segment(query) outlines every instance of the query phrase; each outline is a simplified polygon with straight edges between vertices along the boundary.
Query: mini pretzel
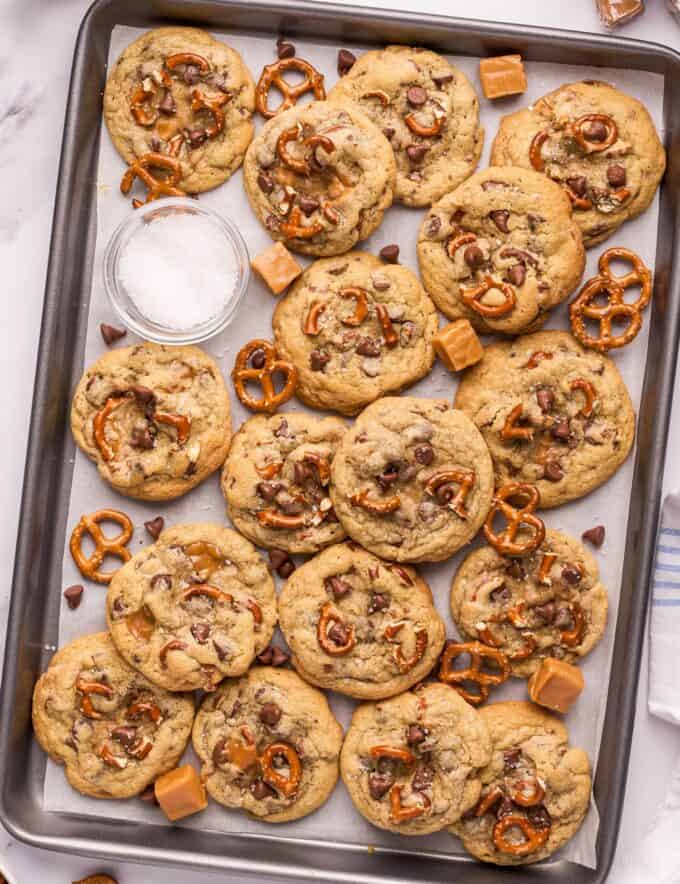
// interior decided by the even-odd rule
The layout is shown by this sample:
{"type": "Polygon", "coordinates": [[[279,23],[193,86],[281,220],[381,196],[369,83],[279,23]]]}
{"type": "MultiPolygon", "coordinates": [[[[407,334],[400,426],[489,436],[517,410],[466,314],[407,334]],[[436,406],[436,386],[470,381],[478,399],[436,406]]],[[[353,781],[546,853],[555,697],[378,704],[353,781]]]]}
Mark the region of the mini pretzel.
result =
{"type": "Polygon", "coordinates": [[[102,719],[103,715],[95,710],[90,697],[90,693],[104,696],[108,699],[112,698],[114,693],[112,688],[108,685],[100,682],[89,681],[78,676],[75,685],[76,690],[83,695],[80,704],[80,711],[89,718],[95,720],[102,719]]]}
{"type": "Polygon", "coordinates": [[[157,120],[159,116],[159,111],[146,106],[147,101],[154,96],[154,92],[146,90],[143,84],[140,84],[133,93],[130,100],[130,111],[137,124],[146,127],[152,126],[157,120]]]}
{"type": "Polygon", "coordinates": [[[255,96],[257,109],[265,118],[269,119],[281,112],[294,106],[300,96],[308,92],[313,92],[316,100],[324,100],[326,95],[323,83],[324,79],[323,75],[308,62],[300,58],[293,57],[279,60],[264,67],[256,88],[255,96]],[[275,110],[270,109],[268,105],[268,94],[272,85],[276,87],[283,96],[283,100],[275,110]],[[303,81],[293,86],[286,82],[282,74],[290,70],[295,70],[305,75],[303,81]]]}
{"type": "Polygon", "coordinates": [[[326,486],[330,479],[330,467],[327,458],[316,452],[306,452],[303,456],[302,461],[305,463],[312,464],[316,469],[319,478],[319,482],[322,486],[326,486]]]}
{"type": "Polygon", "coordinates": [[[245,603],[245,607],[252,613],[253,620],[256,625],[260,625],[262,622],[262,611],[260,607],[257,603],[253,598],[248,598],[245,603]]]}
{"type": "Polygon", "coordinates": [[[376,304],[375,309],[377,317],[382,329],[385,345],[390,349],[396,346],[399,341],[399,337],[395,331],[386,307],[382,304],[376,304]]]}
{"type": "Polygon", "coordinates": [[[268,480],[273,478],[279,475],[284,465],[282,461],[278,461],[276,462],[272,462],[260,468],[256,466],[256,470],[263,479],[268,480]]]}
{"type": "Polygon", "coordinates": [[[537,172],[543,172],[545,168],[545,162],[542,153],[543,144],[550,136],[549,131],[538,131],[532,140],[529,151],[529,157],[531,165],[537,172]]]}
{"type": "Polygon", "coordinates": [[[549,360],[553,359],[553,353],[548,351],[535,351],[530,357],[524,367],[531,369],[538,367],[539,363],[544,360],[549,360]]]}
{"type": "Polygon", "coordinates": [[[311,239],[319,233],[323,231],[323,224],[319,221],[315,221],[308,225],[302,225],[302,215],[300,207],[296,206],[291,210],[288,221],[281,222],[280,227],[281,232],[286,239],[311,239]]]}
{"type": "Polygon", "coordinates": [[[303,333],[309,336],[314,336],[318,335],[320,329],[318,323],[319,317],[325,310],[327,306],[326,302],[317,301],[313,301],[303,324],[303,333]]]}
{"type": "Polygon", "coordinates": [[[307,518],[304,513],[296,514],[285,514],[273,509],[265,509],[257,512],[257,517],[259,524],[265,527],[277,529],[291,530],[303,527],[307,524],[307,518]]]}
{"type": "Polygon", "coordinates": [[[117,756],[113,753],[108,745],[104,744],[97,750],[98,757],[102,759],[104,763],[112,767],[122,770],[126,768],[127,764],[126,760],[117,756]]]}
{"type": "Polygon", "coordinates": [[[561,644],[571,647],[576,647],[582,642],[586,627],[586,621],[584,612],[581,606],[578,602],[568,605],[574,624],[572,630],[563,630],[560,634],[560,640],[561,644]]]}
{"type": "Polygon", "coordinates": [[[425,795],[421,794],[422,804],[409,807],[404,807],[401,802],[401,786],[395,785],[390,789],[390,815],[392,820],[397,823],[405,822],[420,817],[428,811],[431,805],[430,799],[425,795]]]}
{"type": "Polygon", "coordinates": [[[317,628],[317,639],[320,646],[325,653],[331,656],[342,656],[350,652],[356,644],[355,631],[353,626],[348,627],[348,637],[344,645],[339,645],[329,639],[328,632],[332,624],[336,623],[344,625],[341,617],[333,607],[332,603],[328,602],[322,606],[317,628]]]}
{"type": "Polygon", "coordinates": [[[594,402],[596,397],[596,393],[592,383],[584,379],[578,378],[573,381],[570,385],[570,391],[578,390],[582,391],[585,397],[585,403],[582,409],[577,413],[576,417],[588,417],[592,414],[594,402]]]}
{"type": "Polygon", "coordinates": [[[197,596],[204,596],[216,601],[233,602],[233,596],[213,586],[206,584],[194,584],[183,591],[181,597],[183,602],[188,601],[197,596]]]}
{"type": "Polygon", "coordinates": [[[607,149],[616,142],[618,135],[618,129],[614,120],[610,116],[603,114],[596,113],[585,115],[579,118],[570,125],[569,129],[582,150],[587,153],[601,152],[607,149]],[[604,124],[607,130],[607,134],[605,138],[602,142],[593,142],[586,139],[583,131],[585,126],[592,122],[600,122],[604,124]]]}
{"type": "Polygon", "coordinates": [[[565,190],[574,210],[585,211],[592,209],[594,203],[588,198],[579,196],[567,185],[563,185],[565,190]]]}
{"type": "Polygon", "coordinates": [[[503,427],[500,433],[501,438],[505,441],[516,439],[525,440],[529,440],[533,439],[534,431],[533,427],[527,427],[517,426],[516,423],[521,419],[523,412],[523,407],[521,403],[513,408],[508,414],[503,427]]]}
{"type": "Polygon", "coordinates": [[[500,818],[494,826],[492,836],[495,847],[502,852],[517,856],[523,856],[533,853],[547,841],[550,831],[550,827],[537,829],[532,825],[528,818],[519,814],[508,814],[500,818]],[[504,835],[508,830],[516,827],[520,829],[526,841],[519,843],[507,840],[504,835]]]}
{"type": "Polygon", "coordinates": [[[161,423],[174,427],[177,433],[177,442],[181,445],[189,438],[191,423],[189,418],[183,415],[176,415],[168,413],[158,412],[153,412],[152,419],[154,422],[161,423]]]}
{"type": "Polygon", "coordinates": [[[71,554],[78,568],[84,576],[96,582],[104,584],[109,584],[115,572],[102,572],[100,568],[107,555],[118,557],[124,564],[132,557],[126,546],[133,534],[133,525],[128,516],[118,510],[110,509],[103,509],[91,514],[83,514],[72,532],[69,545],[71,554]],[[111,520],[121,526],[121,532],[113,538],[105,537],[98,523],[111,520]],[[96,548],[89,557],[85,556],[82,549],[82,537],[87,534],[91,536],[96,548]]]}
{"type": "Polygon", "coordinates": [[[641,312],[648,304],[652,295],[652,273],[639,256],[627,248],[621,247],[613,247],[604,251],[599,258],[598,267],[601,275],[613,280],[624,289],[640,284],[641,290],[638,298],[632,305],[641,312]],[[611,263],[615,260],[628,261],[632,266],[632,270],[628,273],[621,276],[614,275],[611,270],[611,263]]]}
{"type": "MultiPolygon", "coordinates": [[[[415,645],[413,653],[408,659],[404,657],[401,644],[397,643],[393,650],[393,655],[396,663],[401,672],[405,673],[411,670],[422,658],[425,652],[428,642],[428,635],[426,629],[417,629],[415,632],[415,645]]],[[[405,625],[404,621],[387,625],[383,633],[384,637],[391,643],[405,625]]]]}
{"type": "Polygon", "coordinates": [[[224,112],[220,109],[231,99],[231,95],[222,94],[211,96],[207,96],[199,89],[195,89],[192,93],[191,111],[195,113],[204,110],[212,114],[213,118],[213,125],[209,127],[205,127],[205,133],[208,138],[214,138],[224,129],[225,119],[224,112]]]}
{"type": "Polygon", "coordinates": [[[495,318],[503,316],[512,311],[516,303],[516,297],[514,289],[510,284],[496,281],[488,274],[479,285],[472,289],[461,289],[461,297],[465,304],[477,313],[485,317],[495,318]],[[492,289],[500,291],[504,297],[504,302],[498,305],[485,305],[479,300],[492,289]]]}
{"type": "Polygon", "coordinates": [[[361,507],[369,512],[380,515],[394,512],[401,507],[401,501],[399,495],[394,495],[390,497],[377,500],[371,498],[368,489],[361,492],[350,497],[350,501],[352,505],[361,507]]]}
{"type": "Polygon", "coordinates": [[[377,98],[383,106],[387,106],[390,102],[390,98],[388,94],[383,90],[377,89],[364,93],[361,97],[362,99],[367,98],[377,98]]]}
{"type": "Polygon", "coordinates": [[[434,112],[434,123],[429,126],[423,125],[418,122],[414,113],[409,113],[404,117],[404,121],[410,131],[419,136],[426,138],[432,138],[439,134],[445,123],[446,119],[445,114],[434,112]]]}
{"type": "Polygon", "coordinates": [[[167,642],[159,651],[159,657],[162,668],[167,668],[167,654],[171,651],[178,651],[185,650],[187,646],[184,642],[174,639],[167,642]]]}
{"type": "Polygon", "coordinates": [[[439,674],[439,680],[451,686],[469,703],[476,706],[487,700],[492,686],[500,685],[508,679],[511,673],[511,669],[507,656],[497,649],[474,641],[466,643],[452,643],[447,646],[441,658],[439,674]],[[467,668],[458,670],[453,668],[454,660],[465,653],[470,655],[470,664],[467,668]],[[498,672],[486,672],[482,669],[485,660],[491,660],[498,668],[498,672]],[[465,687],[465,682],[477,684],[478,690],[476,694],[465,687]]]}
{"type": "Polygon", "coordinates": [[[474,815],[478,818],[483,816],[494,808],[497,803],[505,797],[505,792],[498,786],[493,786],[485,795],[481,796],[479,801],[474,810],[474,815]]]}
{"type": "Polygon", "coordinates": [[[455,258],[456,253],[462,246],[471,244],[477,241],[477,236],[473,233],[464,233],[450,238],[447,244],[446,249],[448,255],[451,259],[455,258]]]}
{"type": "Polygon", "coordinates": [[[301,140],[303,133],[303,127],[299,123],[294,126],[281,132],[277,139],[275,150],[276,154],[284,165],[299,175],[306,176],[311,175],[311,157],[318,146],[330,154],[335,148],[333,141],[327,136],[320,134],[314,134],[302,140],[303,147],[310,147],[310,153],[302,158],[296,158],[289,154],[287,148],[288,142],[301,140]]]}
{"type": "Polygon", "coordinates": [[[123,194],[127,195],[132,188],[135,178],[139,178],[147,188],[148,192],[145,201],[133,200],[133,207],[138,208],[143,204],[156,200],[164,196],[187,196],[186,192],[177,187],[182,175],[182,170],[180,162],[177,158],[154,152],[149,152],[138,158],[128,167],[121,180],[120,189],[123,194]],[[153,168],[166,170],[169,174],[167,180],[161,180],[153,176],[149,170],[153,168]]]}
{"type": "Polygon", "coordinates": [[[297,368],[291,363],[278,358],[274,347],[268,340],[256,339],[250,342],[239,351],[232,374],[232,378],[237,395],[242,404],[253,411],[275,412],[280,405],[288,401],[294,394],[298,378],[297,368]],[[249,359],[256,350],[263,350],[265,357],[264,367],[257,369],[248,367],[249,359]],[[256,381],[261,385],[263,392],[262,398],[257,399],[246,390],[246,381],[256,381]],[[273,375],[278,372],[286,377],[284,387],[277,393],[274,386],[273,375]]]}
{"type": "Polygon", "coordinates": [[[149,702],[138,702],[132,703],[128,708],[126,715],[133,720],[146,714],[147,714],[154,724],[159,724],[162,720],[162,714],[160,708],[153,703],[149,702]]]}
{"type": "Polygon", "coordinates": [[[436,496],[438,490],[444,485],[455,483],[460,485],[459,491],[446,505],[463,520],[467,519],[469,514],[465,507],[467,497],[474,484],[476,476],[474,471],[464,469],[454,468],[431,476],[425,486],[425,492],[431,496],[436,496]]]}
{"type": "MultiPolygon", "coordinates": [[[[513,662],[523,660],[528,658],[534,653],[537,648],[537,642],[533,634],[528,632],[522,632],[521,636],[524,641],[524,646],[517,651],[511,654],[507,654],[508,659],[513,662]]],[[[488,625],[482,629],[478,630],[479,636],[483,642],[492,647],[496,648],[500,648],[502,643],[498,641],[488,625]]]]}
{"type": "Polygon", "coordinates": [[[483,527],[486,539],[499,553],[512,556],[522,556],[538,548],[545,538],[545,524],[533,513],[540,502],[540,494],[535,486],[523,483],[510,483],[497,490],[483,527]],[[493,529],[493,519],[498,512],[502,513],[508,521],[508,526],[501,532],[496,534],[493,529]],[[517,541],[516,539],[520,526],[527,526],[533,528],[533,536],[517,541]],[[507,501],[514,497],[526,499],[526,504],[518,509],[507,501]]]}
{"type": "Polygon", "coordinates": [[[283,742],[273,742],[266,747],[260,757],[260,762],[263,780],[287,798],[292,797],[296,793],[300,783],[302,772],[302,766],[298,754],[292,746],[283,742]],[[284,776],[281,772],[274,768],[274,759],[278,756],[283,756],[288,764],[289,770],[288,776],[284,776]]]}
{"type": "Polygon", "coordinates": [[[118,446],[114,446],[109,444],[106,438],[106,428],[108,420],[112,412],[120,406],[126,399],[125,395],[117,394],[109,397],[102,408],[96,413],[93,419],[93,434],[95,443],[102,455],[103,461],[108,461],[112,460],[117,452],[118,446]]]}
{"type": "Polygon", "coordinates": [[[190,52],[182,52],[173,54],[167,57],[165,61],[165,65],[169,70],[173,70],[178,66],[183,64],[198,67],[202,75],[210,71],[210,65],[207,59],[200,55],[190,52]]]}
{"type": "Polygon", "coordinates": [[[353,327],[360,326],[368,314],[368,295],[365,289],[357,286],[352,286],[341,289],[338,294],[342,299],[353,299],[355,303],[355,309],[354,313],[341,319],[342,324],[353,327]]]}
{"type": "MultiPolygon", "coordinates": [[[[532,807],[542,802],[545,796],[545,789],[540,780],[533,776],[528,782],[531,787],[530,791],[524,790],[520,788],[509,790],[509,798],[516,804],[522,807],[532,807]]],[[[527,781],[524,781],[525,786],[527,781]]]]}
{"type": "Polygon", "coordinates": [[[372,747],[369,751],[370,756],[375,759],[388,758],[396,760],[408,766],[413,765],[416,760],[415,755],[409,750],[405,748],[382,745],[372,747]]]}
{"type": "Polygon", "coordinates": [[[549,574],[557,558],[557,554],[548,553],[543,555],[540,565],[538,575],[538,582],[542,584],[550,584],[549,574]]]}

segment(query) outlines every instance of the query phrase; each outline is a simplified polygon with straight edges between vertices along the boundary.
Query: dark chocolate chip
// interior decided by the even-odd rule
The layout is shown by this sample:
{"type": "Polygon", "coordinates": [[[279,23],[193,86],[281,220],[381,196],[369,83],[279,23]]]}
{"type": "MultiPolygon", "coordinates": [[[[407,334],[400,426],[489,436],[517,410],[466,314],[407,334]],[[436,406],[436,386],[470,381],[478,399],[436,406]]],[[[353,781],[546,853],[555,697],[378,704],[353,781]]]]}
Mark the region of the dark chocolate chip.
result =
{"type": "Polygon", "coordinates": [[[280,37],[277,41],[276,48],[278,59],[285,59],[294,57],[296,53],[295,46],[291,43],[280,37]]]}
{"type": "Polygon", "coordinates": [[[253,352],[250,358],[250,362],[252,367],[259,370],[264,367],[266,360],[265,351],[261,348],[256,348],[253,352]]]}
{"type": "Polygon", "coordinates": [[[310,215],[320,207],[320,203],[318,199],[303,194],[299,199],[299,205],[301,210],[306,216],[310,215]]]}
{"type": "Polygon", "coordinates": [[[130,437],[130,443],[132,447],[144,450],[151,450],[154,446],[154,439],[148,427],[133,427],[130,437]]]}
{"type": "Polygon", "coordinates": [[[599,120],[592,120],[583,130],[583,136],[587,141],[599,143],[603,142],[607,138],[608,132],[607,126],[599,120]]]}
{"type": "Polygon", "coordinates": [[[407,730],[406,740],[408,745],[417,745],[424,741],[427,735],[425,730],[418,725],[410,725],[407,730]]]}
{"type": "Polygon", "coordinates": [[[390,603],[389,599],[383,593],[373,593],[368,605],[367,612],[369,616],[387,609],[390,603]]]}
{"type": "Polygon", "coordinates": [[[159,111],[167,115],[173,115],[176,111],[176,104],[172,92],[168,90],[162,101],[160,103],[158,107],[159,111]]]}
{"type": "Polygon", "coordinates": [[[335,599],[340,599],[348,595],[352,589],[351,585],[347,582],[336,576],[331,576],[325,580],[326,589],[332,593],[335,599]]]}
{"type": "Polygon", "coordinates": [[[561,573],[562,579],[566,582],[572,585],[576,585],[581,582],[583,575],[579,568],[568,565],[563,568],[561,573]]]}
{"type": "Polygon", "coordinates": [[[385,137],[389,140],[393,137],[395,133],[395,129],[392,127],[383,127],[382,131],[385,137]]]}
{"type": "Polygon", "coordinates": [[[582,538],[598,548],[603,545],[605,538],[605,526],[599,525],[587,530],[582,533],[582,538]]]}
{"type": "Polygon", "coordinates": [[[550,814],[544,805],[537,805],[526,809],[527,816],[532,825],[536,829],[545,829],[550,827],[552,822],[550,814]]]}
{"type": "Polygon", "coordinates": [[[350,50],[342,49],[338,51],[337,68],[339,76],[345,76],[351,69],[356,61],[356,57],[350,50]]]}
{"type": "Polygon", "coordinates": [[[157,540],[164,527],[164,519],[161,515],[154,518],[154,519],[144,522],[145,529],[154,540],[157,540]]]}
{"type": "Polygon", "coordinates": [[[81,602],[84,589],[83,585],[71,585],[63,593],[64,597],[66,600],[69,608],[73,610],[78,608],[81,602]]]}
{"type": "Polygon", "coordinates": [[[555,400],[554,394],[551,389],[541,388],[536,391],[536,396],[537,402],[542,412],[545,413],[550,412],[554,406],[555,400]]]}
{"type": "Polygon", "coordinates": [[[545,464],[544,473],[544,478],[545,478],[552,482],[559,482],[564,476],[564,472],[560,465],[557,461],[549,461],[545,464]]]}
{"type": "Polygon", "coordinates": [[[120,726],[112,729],[111,734],[111,738],[126,748],[131,747],[135,741],[137,736],[137,728],[130,726],[120,726]]]}
{"type": "Polygon", "coordinates": [[[261,722],[270,727],[274,727],[279,721],[283,712],[278,705],[272,702],[267,702],[261,708],[259,714],[259,718],[261,722]]]}
{"type": "Polygon", "coordinates": [[[139,799],[144,802],[150,804],[152,803],[158,805],[158,802],[156,798],[154,784],[151,784],[142,791],[139,795],[139,799]]]}
{"type": "Polygon", "coordinates": [[[376,481],[384,491],[399,478],[399,474],[401,463],[388,463],[380,474],[376,477],[376,481]]]}
{"type": "Polygon", "coordinates": [[[110,325],[103,323],[100,326],[100,331],[104,341],[107,346],[111,346],[116,341],[127,335],[127,329],[120,329],[110,325]]]}
{"type": "Polygon", "coordinates": [[[288,423],[286,419],[282,419],[278,426],[274,429],[273,433],[275,437],[279,438],[288,436],[288,423]]]}
{"type": "Polygon", "coordinates": [[[428,789],[432,784],[434,777],[434,770],[430,765],[420,762],[417,767],[415,773],[411,782],[411,786],[414,791],[423,791],[428,789]]]}
{"type": "Polygon", "coordinates": [[[203,129],[193,129],[188,132],[188,140],[191,147],[195,148],[199,146],[207,140],[207,132],[203,129]]]}
{"type": "Polygon", "coordinates": [[[263,800],[270,797],[274,797],[276,795],[275,790],[262,780],[259,779],[250,785],[250,789],[251,793],[256,800],[263,800]]]}
{"type": "Polygon", "coordinates": [[[565,607],[562,607],[557,610],[554,621],[554,625],[559,629],[569,629],[573,624],[573,620],[572,615],[569,609],[565,607]]]}
{"type": "Polygon", "coordinates": [[[419,164],[423,161],[429,149],[426,145],[418,144],[407,145],[406,153],[410,161],[415,164],[419,164]]]}
{"type": "Polygon", "coordinates": [[[139,405],[144,406],[154,405],[156,400],[154,392],[149,388],[139,385],[134,385],[129,388],[139,405]]]}
{"type": "Polygon", "coordinates": [[[270,502],[273,501],[276,496],[284,487],[282,483],[276,482],[263,481],[256,484],[256,492],[265,500],[270,502]]]}
{"type": "Polygon", "coordinates": [[[510,601],[511,597],[511,592],[504,584],[495,589],[489,594],[489,598],[492,603],[504,603],[510,601]]]}
{"type": "Polygon", "coordinates": [[[359,339],[359,341],[355,349],[357,354],[368,357],[376,357],[380,355],[381,350],[378,341],[367,336],[359,339]]]}
{"type": "Polygon", "coordinates": [[[348,628],[343,624],[336,621],[330,628],[327,633],[329,639],[335,644],[339,646],[343,646],[346,645],[349,639],[350,635],[348,628]]]}
{"type": "Polygon", "coordinates": [[[228,753],[226,749],[227,741],[223,736],[216,743],[212,753],[212,759],[215,766],[218,766],[226,763],[229,759],[228,753]]]}
{"type": "Polygon", "coordinates": [[[567,440],[570,435],[570,429],[569,420],[566,418],[562,418],[556,422],[552,428],[552,435],[556,438],[562,440],[567,440]]]}
{"type": "Polygon", "coordinates": [[[627,175],[625,167],[620,164],[611,164],[607,169],[607,180],[610,186],[617,188],[625,186],[627,179],[627,175]]]}
{"type": "Polygon", "coordinates": [[[323,371],[324,367],[330,360],[330,355],[324,351],[315,348],[310,354],[310,366],[312,371],[323,371]]]}
{"type": "Polygon", "coordinates": [[[413,107],[421,107],[427,102],[427,92],[422,86],[412,86],[408,88],[406,95],[407,102],[413,107]]]}
{"type": "Polygon", "coordinates": [[[263,171],[258,174],[257,181],[258,185],[261,191],[266,194],[270,194],[274,188],[274,182],[271,176],[263,171]]]}
{"type": "Polygon", "coordinates": [[[512,801],[508,797],[504,797],[498,805],[496,811],[496,815],[498,819],[508,815],[516,813],[516,808],[512,801]]]}
{"type": "Polygon", "coordinates": [[[441,220],[439,216],[433,215],[428,218],[426,225],[426,234],[430,237],[434,237],[439,231],[441,227],[441,220]]]}
{"type": "Polygon", "coordinates": [[[217,654],[218,658],[221,662],[225,661],[229,655],[229,648],[221,644],[213,639],[212,643],[215,650],[217,654]]]}
{"type": "Polygon", "coordinates": [[[480,247],[474,244],[471,244],[465,248],[463,255],[465,263],[472,269],[476,269],[483,265],[485,260],[483,251],[480,247]]]}
{"type": "Polygon", "coordinates": [[[521,754],[521,749],[517,748],[514,748],[503,751],[504,772],[510,772],[516,769],[519,765],[521,754]]]}
{"type": "Polygon", "coordinates": [[[446,74],[436,75],[432,75],[432,79],[436,86],[440,88],[445,85],[453,81],[453,74],[446,74]]]}
{"type": "Polygon", "coordinates": [[[514,287],[520,287],[524,284],[526,277],[526,272],[525,267],[521,264],[516,264],[507,270],[507,279],[514,287]]]}
{"type": "Polygon", "coordinates": [[[499,230],[504,233],[509,233],[508,221],[511,213],[507,210],[495,210],[489,213],[489,216],[499,230]]]}
{"type": "Polygon", "coordinates": [[[508,575],[518,580],[523,580],[526,576],[526,571],[522,562],[517,559],[513,559],[506,565],[506,571],[508,575]]]}
{"type": "Polygon", "coordinates": [[[368,786],[371,797],[375,800],[380,800],[391,788],[394,785],[395,777],[393,773],[380,774],[372,771],[368,778],[368,786]]]}
{"type": "Polygon", "coordinates": [[[294,563],[291,559],[287,559],[284,563],[281,564],[277,570],[277,574],[283,579],[287,579],[296,569],[296,567],[294,563]]]}
{"type": "Polygon", "coordinates": [[[379,255],[386,263],[397,264],[400,250],[398,245],[394,244],[390,244],[385,246],[380,250],[379,255]]]}
{"type": "Polygon", "coordinates": [[[272,568],[276,570],[286,561],[290,558],[286,551],[274,548],[273,548],[268,551],[268,555],[272,568]]]}
{"type": "Polygon", "coordinates": [[[151,579],[150,584],[152,590],[158,589],[166,591],[172,589],[172,579],[170,574],[157,574],[151,579]]]}
{"type": "Polygon", "coordinates": [[[211,631],[210,625],[206,623],[196,623],[191,626],[190,630],[192,635],[198,644],[206,644],[210,635],[211,631]]]}
{"type": "Polygon", "coordinates": [[[415,458],[418,463],[424,465],[430,465],[434,459],[434,448],[428,443],[424,443],[416,447],[414,453],[415,458]]]}
{"type": "Polygon", "coordinates": [[[567,184],[573,193],[578,197],[582,198],[586,196],[587,190],[587,180],[585,176],[576,176],[567,179],[567,184]]]}
{"type": "Polygon", "coordinates": [[[549,624],[553,622],[556,614],[556,608],[554,602],[549,602],[542,605],[535,605],[532,609],[536,617],[544,623],[549,624]]]}

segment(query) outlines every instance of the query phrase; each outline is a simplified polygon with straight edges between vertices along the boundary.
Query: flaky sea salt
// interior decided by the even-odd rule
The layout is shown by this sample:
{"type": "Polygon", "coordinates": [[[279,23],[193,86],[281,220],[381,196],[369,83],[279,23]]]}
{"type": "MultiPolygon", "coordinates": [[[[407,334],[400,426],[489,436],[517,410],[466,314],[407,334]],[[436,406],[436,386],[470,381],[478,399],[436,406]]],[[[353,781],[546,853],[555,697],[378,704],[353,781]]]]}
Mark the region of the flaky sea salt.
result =
{"type": "Polygon", "coordinates": [[[202,215],[188,212],[162,215],[145,224],[122,248],[118,266],[119,280],[132,301],[146,319],[171,329],[188,330],[215,317],[236,294],[238,274],[238,259],[233,248],[213,221],[202,215]]]}

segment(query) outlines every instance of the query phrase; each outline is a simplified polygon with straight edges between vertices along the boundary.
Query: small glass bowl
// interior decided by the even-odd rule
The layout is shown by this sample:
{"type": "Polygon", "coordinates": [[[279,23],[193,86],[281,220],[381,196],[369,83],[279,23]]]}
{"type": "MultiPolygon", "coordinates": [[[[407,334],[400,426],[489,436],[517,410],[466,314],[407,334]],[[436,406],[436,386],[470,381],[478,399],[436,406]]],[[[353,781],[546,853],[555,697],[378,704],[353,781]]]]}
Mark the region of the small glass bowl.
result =
{"type": "Polygon", "coordinates": [[[190,198],[171,197],[161,199],[145,204],[133,212],[118,227],[108,243],[104,256],[104,278],[106,291],[111,305],[122,322],[131,330],[143,338],[158,343],[175,345],[197,343],[217,335],[231,323],[245,294],[250,276],[250,261],[246,243],[234,223],[190,198]],[[139,309],[126,291],[119,274],[119,262],[125,246],[146,224],[160,217],[183,213],[201,215],[210,220],[223,234],[225,247],[232,251],[236,259],[237,277],[233,296],[226,301],[223,308],[208,320],[184,329],[169,327],[148,318],[139,309]]]}

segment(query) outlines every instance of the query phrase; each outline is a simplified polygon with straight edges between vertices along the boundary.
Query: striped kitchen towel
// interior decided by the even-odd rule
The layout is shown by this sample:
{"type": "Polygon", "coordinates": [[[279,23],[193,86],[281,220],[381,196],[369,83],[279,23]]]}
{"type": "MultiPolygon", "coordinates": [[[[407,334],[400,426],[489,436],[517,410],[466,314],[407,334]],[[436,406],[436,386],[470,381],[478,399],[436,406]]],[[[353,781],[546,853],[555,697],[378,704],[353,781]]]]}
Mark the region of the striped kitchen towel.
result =
{"type": "Polygon", "coordinates": [[[658,535],[653,583],[650,624],[649,711],[673,724],[680,724],[680,492],[667,495],[663,505],[660,530],[658,535]]]}

